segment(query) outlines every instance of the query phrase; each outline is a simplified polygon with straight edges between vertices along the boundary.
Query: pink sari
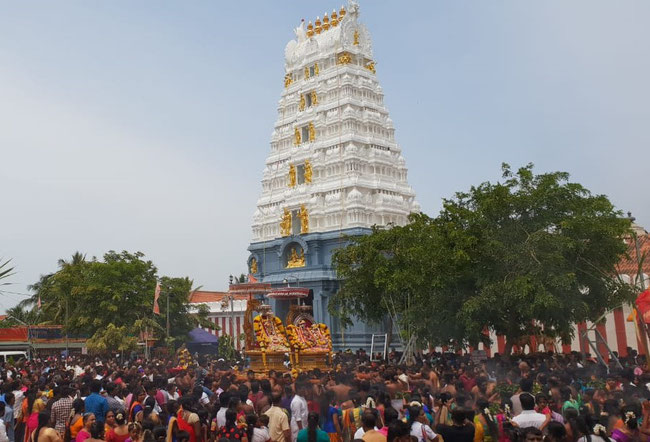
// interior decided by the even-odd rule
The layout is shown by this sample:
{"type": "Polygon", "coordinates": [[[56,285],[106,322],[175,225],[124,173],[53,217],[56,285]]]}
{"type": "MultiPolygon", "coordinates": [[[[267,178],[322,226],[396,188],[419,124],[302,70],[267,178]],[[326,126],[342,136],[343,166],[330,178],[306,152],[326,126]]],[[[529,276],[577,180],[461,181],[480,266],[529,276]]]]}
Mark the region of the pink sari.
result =
{"type": "Polygon", "coordinates": [[[39,413],[37,412],[33,412],[28,418],[27,420],[25,433],[25,437],[24,441],[29,442],[31,439],[31,434],[35,431],[38,426],[38,417],[39,413]]]}

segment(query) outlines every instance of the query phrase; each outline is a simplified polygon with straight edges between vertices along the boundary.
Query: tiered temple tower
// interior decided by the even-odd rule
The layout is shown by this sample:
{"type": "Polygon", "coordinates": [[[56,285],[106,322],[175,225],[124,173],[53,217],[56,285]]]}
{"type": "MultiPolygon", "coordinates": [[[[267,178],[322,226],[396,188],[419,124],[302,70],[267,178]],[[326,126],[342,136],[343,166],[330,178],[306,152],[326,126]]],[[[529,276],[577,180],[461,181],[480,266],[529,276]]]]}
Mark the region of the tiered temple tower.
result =
{"type": "MultiPolygon", "coordinates": [[[[278,104],[278,118],[271,136],[271,149],[262,176],[262,192],[253,216],[253,235],[248,262],[249,271],[261,281],[271,283],[275,286],[298,285],[312,289],[306,303],[312,303],[315,319],[330,326],[335,347],[357,347],[368,344],[373,328],[361,323],[342,331],[337,320],[329,315],[327,307],[330,298],[339,289],[336,273],[331,264],[332,251],[347,244],[347,237],[369,233],[372,226],[405,225],[409,213],[420,211],[413,191],[407,182],[407,167],[394,137],[394,127],[383,101],[383,90],[378,83],[369,32],[359,20],[359,5],[352,0],[348,6],[295,29],[296,39],[289,42],[285,49],[285,65],[284,88],[278,104]]],[[[281,319],[288,309],[287,301],[277,301],[272,307],[281,319]]]]}

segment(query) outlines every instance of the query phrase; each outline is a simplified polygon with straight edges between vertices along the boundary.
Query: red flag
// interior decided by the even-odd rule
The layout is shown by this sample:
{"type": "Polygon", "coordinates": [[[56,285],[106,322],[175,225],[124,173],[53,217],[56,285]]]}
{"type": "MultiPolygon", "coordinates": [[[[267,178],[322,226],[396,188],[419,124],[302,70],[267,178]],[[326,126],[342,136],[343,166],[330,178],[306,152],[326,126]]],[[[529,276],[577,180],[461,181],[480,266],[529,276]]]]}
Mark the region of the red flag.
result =
{"type": "Polygon", "coordinates": [[[249,282],[252,283],[258,283],[257,277],[256,279],[252,274],[249,274],[248,277],[249,282]]]}
{"type": "Polygon", "coordinates": [[[160,310],[158,302],[160,295],[161,288],[159,283],[157,283],[156,286],[154,295],[153,312],[155,314],[160,315],[160,310]]]}
{"type": "Polygon", "coordinates": [[[642,318],[645,323],[650,323],[650,289],[647,289],[638,296],[635,302],[637,308],[642,318]]]}

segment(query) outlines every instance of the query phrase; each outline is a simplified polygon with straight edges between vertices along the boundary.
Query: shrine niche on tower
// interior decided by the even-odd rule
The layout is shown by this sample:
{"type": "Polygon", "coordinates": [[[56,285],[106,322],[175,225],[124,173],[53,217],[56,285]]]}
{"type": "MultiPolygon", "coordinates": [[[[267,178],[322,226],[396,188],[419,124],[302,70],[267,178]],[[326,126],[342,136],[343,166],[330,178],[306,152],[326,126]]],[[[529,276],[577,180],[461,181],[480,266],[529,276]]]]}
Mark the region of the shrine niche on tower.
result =
{"type": "MultiPolygon", "coordinates": [[[[312,310],[315,323],[325,323],[330,328],[334,348],[367,346],[371,335],[376,329],[360,322],[342,331],[338,322],[327,310],[329,299],[338,290],[339,282],[331,263],[332,253],[347,244],[347,238],[370,233],[372,226],[405,225],[410,213],[419,211],[414,192],[408,184],[406,163],[395,140],[393,123],[384,104],[383,90],[379,84],[370,35],[365,25],[359,21],[359,5],[352,0],[348,6],[300,24],[294,31],[296,37],[285,46],[285,72],[277,78],[282,92],[278,107],[278,117],[271,137],[270,150],[262,176],[262,190],[253,217],[252,230],[253,238],[249,248],[248,267],[256,278],[275,287],[297,286],[309,289],[312,294],[304,300],[304,307],[312,310]]],[[[270,302],[276,316],[283,318],[290,314],[289,302],[277,299],[270,302]]],[[[311,335],[295,323],[297,333],[309,340],[311,335]]]]}

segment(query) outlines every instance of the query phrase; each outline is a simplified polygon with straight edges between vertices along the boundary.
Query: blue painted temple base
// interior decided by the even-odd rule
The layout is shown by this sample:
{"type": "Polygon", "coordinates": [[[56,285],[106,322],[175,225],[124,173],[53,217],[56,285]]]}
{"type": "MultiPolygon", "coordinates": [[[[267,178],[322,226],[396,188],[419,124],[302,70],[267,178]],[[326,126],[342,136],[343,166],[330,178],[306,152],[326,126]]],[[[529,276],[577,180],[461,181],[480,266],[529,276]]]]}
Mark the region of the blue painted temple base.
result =
{"type": "MultiPolygon", "coordinates": [[[[249,258],[249,269],[252,259],[256,260],[258,272],[254,275],[260,282],[269,283],[274,287],[298,286],[310,288],[310,296],[300,302],[312,305],[314,318],[330,327],[334,350],[355,349],[361,348],[370,349],[371,337],[373,333],[382,333],[383,326],[371,325],[358,321],[352,326],[342,330],[338,318],[330,314],[328,310],[329,299],[339,290],[339,281],[331,262],[334,251],[347,245],[349,237],[370,234],[370,229],[354,228],[341,231],[295,235],[263,242],[253,243],[247,248],[251,254],[249,258]],[[287,268],[294,249],[299,256],[304,253],[305,267],[287,268]]],[[[284,321],[289,310],[290,301],[282,300],[270,300],[270,304],[276,315],[284,321]]]]}

